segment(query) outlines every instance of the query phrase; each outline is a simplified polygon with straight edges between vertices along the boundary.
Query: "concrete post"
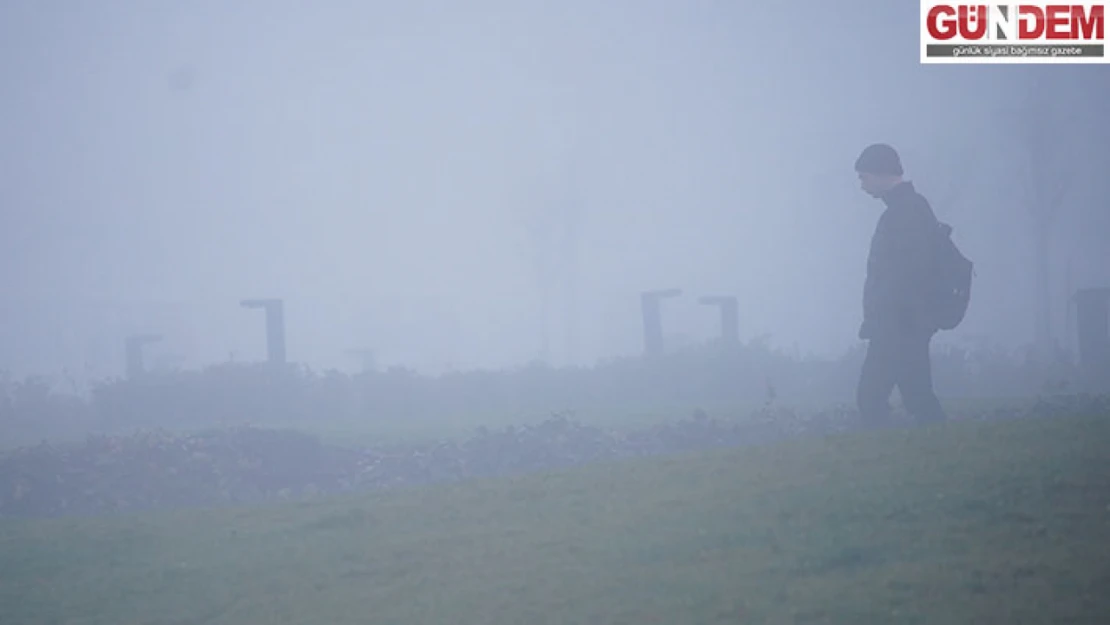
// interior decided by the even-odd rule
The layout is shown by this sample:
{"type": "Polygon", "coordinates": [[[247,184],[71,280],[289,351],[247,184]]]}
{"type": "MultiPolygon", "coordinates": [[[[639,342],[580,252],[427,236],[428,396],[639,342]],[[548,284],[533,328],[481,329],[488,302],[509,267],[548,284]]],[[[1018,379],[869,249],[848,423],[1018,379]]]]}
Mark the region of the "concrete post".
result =
{"type": "Polygon", "coordinates": [[[142,375],[145,371],[143,352],[143,347],[147,344],[162,340],[162,335],[148,334],[129,335],[125,340],[126,362],[126,374],[129,379],[134,379],[142,375]]]}
{"type": "Polygon", "coordinates": [[[242,307],[252,309],[264,308],[266,315],[266,328],[268,361],[272,363],[286,363],[284,311],[284,302],[280,299],[248,299],[240,302],[242,307]]]}
{"type": "Polygon", "coordinates": [[[641,293],[641,305],[643,324],[645,354],[649,356],[658,356],[664,352],[664,344],[661,315],[661,300],[681,296],[682,290],[675,288],[662,290],[648,291],[641,293]]]}
{"type": "Polygon", "coordinates": [[[698,302],[704,305],[718,307],[720,312],[720,340],[726,344],[739,344],[739,329],[738,298],[734,296],[703,296],[698,302]]]}
{"type": "Polygon", "coordinates": [[[1077,291],[1073,296],[1076,312],[1077,343],[1080,363],[1083,369],[1092,374],[1110,375],[1110,288],[1091,288],[1077,291]]]}

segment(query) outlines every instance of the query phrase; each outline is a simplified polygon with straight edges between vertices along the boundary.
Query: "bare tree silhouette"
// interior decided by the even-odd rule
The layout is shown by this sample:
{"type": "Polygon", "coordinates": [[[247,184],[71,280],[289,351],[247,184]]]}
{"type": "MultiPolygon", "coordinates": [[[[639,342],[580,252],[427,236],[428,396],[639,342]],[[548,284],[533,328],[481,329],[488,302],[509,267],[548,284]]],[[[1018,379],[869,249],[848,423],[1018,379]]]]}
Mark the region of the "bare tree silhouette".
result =
{"type": "Polygon", "coordinates": [[[1005,126],[1017,129],[1013,135],[1022,164],[1016,173],[1016,179],[1021,189],[1024,207],[1032,218],[1034,249],[1034,276],[1033,302],[1035,315],[1034,334],[1034,347],[1041,356],[1048,356],[1055,351],[1052,317],[1053,288],[1051,275],[1052,237],[1070,187],[1074,183],[1080,170],[1076,161],[1067,157],[1083,139],[1078,110],[1074,103],[1055,97],[1061,76],[1058,67],[1048,67],[1056,72],[1049,74],[1044,67],[1036,66],[1022,72],[1022,88],[1013,108],[1003,111],[1011,123],[1005,126]]]}
{"type": "Polygon", "coordinates": [[[563,160],[563,167],[557,168],[554,174],[541,180],[539,198],[525,213],[525,227],[529,235],[531,262],[540,293],[541,337],[541,359],[546,361],[551,358],[552,318],[561,307],[565,359],[575,359],[577,336],[577,300],[579,285],[579,245],[583,222],[583,199],[577,173],[578,169],[573,149],[563,160]]]}

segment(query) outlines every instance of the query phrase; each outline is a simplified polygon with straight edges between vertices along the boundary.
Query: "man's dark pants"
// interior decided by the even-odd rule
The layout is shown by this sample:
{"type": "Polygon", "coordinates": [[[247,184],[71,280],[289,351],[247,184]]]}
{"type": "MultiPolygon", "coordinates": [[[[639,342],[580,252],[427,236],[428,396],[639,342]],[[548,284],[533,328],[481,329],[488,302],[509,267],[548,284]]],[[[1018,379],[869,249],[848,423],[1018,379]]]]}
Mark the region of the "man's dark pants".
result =
{"type": "Polygon", "coordinates": [[[888,332],[876,335],[870,339],[857,390],[857,404],[864,424],[880,426],[889,424],[889,399],[894,387],[898,388],[906,409],[920,424],[946,420],[946,416],[933,389],[930,353],[929,349],[932,333],[912,333],[888,332]]]}

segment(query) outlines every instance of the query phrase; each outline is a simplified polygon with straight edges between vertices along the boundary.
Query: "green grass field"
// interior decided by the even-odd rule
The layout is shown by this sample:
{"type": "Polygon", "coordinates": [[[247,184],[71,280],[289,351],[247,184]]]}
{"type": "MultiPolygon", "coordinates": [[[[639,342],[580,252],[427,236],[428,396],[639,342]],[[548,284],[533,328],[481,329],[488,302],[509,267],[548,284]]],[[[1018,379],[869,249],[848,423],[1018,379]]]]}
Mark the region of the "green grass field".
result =
{"type": "Polygon", "coordinates": [[[997,624],[1110,622],[1110,417],[953,424],[939,428],[862,434],[752,449],[622,463],[556,474],[239,510],[216,510],[122,518],[0,523],[0,624],[22,624],[445,624],[551,624],[843,623],[997,624]]]}
{"type": "MultiPolygon", "coordinates": [[[[423,444],[441,439],[459,439],[469,437],[480,426],[496,429],[540,422],[556,413],[565,414],[584,424],[616,430],[636,430],[689,418],[699,408],[722,423],[748,424],[766,405],[760,402],[720,404],[689,402],[667,406],[624,406],[617,408],[592,407],[531,413],[492,413],[472,414],[464,411],[401,417],[385,415],[354,421],[325,416],[308,421],[295,422],[269,419],[255,425],[259,427],[286,429],[309,429],[325,443],[346,446],[367,446],[401,443],[423,444]]],[[[53,425],[46,420],[0,430],[0,453],[19,447],[37,445],[45,440],[56,446],[64,447],[84,444],[87,433],[65,423],[53,425]]],[[[1001,409],[1021,410],[1033,404],[1032,398],[984,398],[945,399],[945,408],[957,419],[1001,409]]],[[[234,424],[215,421],[192,427],[160,423],[147,429],[164,429],[178,433],[201,432],[234,424]]],[[[774,410],[791,410],[803,415],[830,409],[829,403],[795,402],[784,405],[773,405],[774,410]]],[[[132,426],[114,429],[99,429],[97,433],[128,436],[136,430],[132,426]]],[[[851,406],[847,400],[840,405],[851,406]]]]}

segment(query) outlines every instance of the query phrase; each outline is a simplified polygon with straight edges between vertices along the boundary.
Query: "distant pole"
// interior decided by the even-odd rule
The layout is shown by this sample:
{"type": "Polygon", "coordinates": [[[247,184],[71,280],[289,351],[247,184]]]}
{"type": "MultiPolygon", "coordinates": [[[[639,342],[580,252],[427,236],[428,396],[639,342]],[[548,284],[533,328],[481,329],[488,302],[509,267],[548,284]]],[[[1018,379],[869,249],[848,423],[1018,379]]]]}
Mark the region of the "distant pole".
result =
{"type": "Polygon", "coordinates": [[[1081,367],[1093,375],[1104,375],[1110,372],[1110,288],[1091,288],[1077,291],[1074,295],[1076,314],[1077,343],[1081,367]]]}
{"type": "Polygon", "coordinates": [[[239,302],[242,307],[250,309],[264,309],[266,313],[266,328],[268,361],[277,364],[282,364],[286,362],[284,311],[284,304],[282,299],[249,299],[239,302]]]}
{"type": "MultiPolygon", "coordinates": [[[[1078,349],[1078,344],[1073,342],[1076,336],[1075,327],[1075,321],[1074,302],[1073,298],[1069,297],[1066,302],[1065,314],[1064,345],[1069,357],[1075,356],[1078,349]]],[[[1069,256],[1066,264],[1065,283],[1065,293],[1069,294],[1074,293],[1073,286],[1073,258],[1069,256]]]]}
{"type": "Polygon", "coordinates": [[[734,296],[706,296],[699,299],[699,303],[719,308],[720,314],[720,340],[726,344],[739,344],[739,329],[738,298],[734,296]]]}
{"type": "Polygon", "coordinates": [[[148,334],[129,335],[125,340],[126,362],[126,374],[129,379],[134,379],[142,375],[145,371],[143,355],[143,347],[147,344],[162,340],[162,335],[148,334]]]}
{"type": "Polygon", "coordinates": [[[658,356],[664,352],[664,344],[661,315],[661,300],[682,295],[681,289],[673,288],[660,290],[641,292],[641,308],[643,324],[645,354],[649,356],[658,356]]]}

